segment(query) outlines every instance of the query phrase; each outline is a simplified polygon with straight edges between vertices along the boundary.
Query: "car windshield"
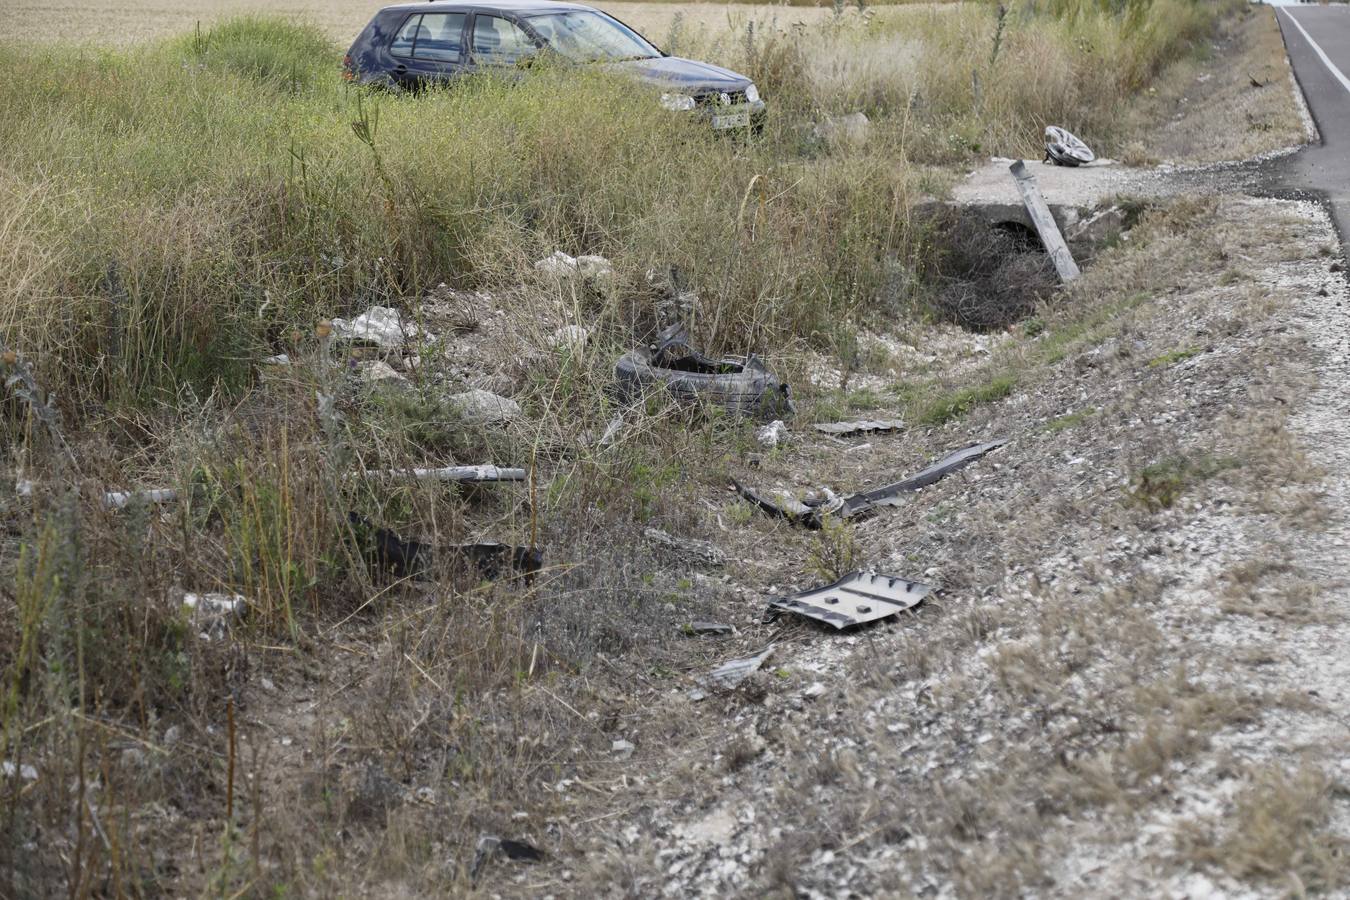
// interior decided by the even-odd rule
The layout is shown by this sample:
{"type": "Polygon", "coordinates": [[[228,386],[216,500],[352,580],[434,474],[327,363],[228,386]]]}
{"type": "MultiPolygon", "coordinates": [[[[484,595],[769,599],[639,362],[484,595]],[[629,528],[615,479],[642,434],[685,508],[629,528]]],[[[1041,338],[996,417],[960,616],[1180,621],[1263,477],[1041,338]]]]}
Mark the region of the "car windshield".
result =
{"type": "Polygon", "coordinates": [[[527,17],[528,23],[545,41],[549,48],[572,60],[582,62],[653,58],[661,55],[659,50],[627,26],[601,13],[581,10],[569,10],[527,17]]]}

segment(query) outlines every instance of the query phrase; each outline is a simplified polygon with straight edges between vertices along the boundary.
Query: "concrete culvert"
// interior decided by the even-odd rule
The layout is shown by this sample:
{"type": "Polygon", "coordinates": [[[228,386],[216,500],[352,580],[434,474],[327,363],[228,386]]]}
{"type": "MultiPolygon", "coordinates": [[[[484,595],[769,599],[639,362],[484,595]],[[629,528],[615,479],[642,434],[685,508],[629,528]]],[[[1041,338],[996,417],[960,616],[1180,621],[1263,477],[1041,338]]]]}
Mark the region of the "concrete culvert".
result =
{"type": "Polygon", "coordinates": [[[972,330],[985,331],[1004,328],[1034,313],[1037,306],[1056,289],[1058,280],[1052,263],[1034,232],[1019,222],[1006,222],[993,225],[975,216],[956,216],[939,234],[927,277],[931,290],[931,306],[940,317],[972,330]]]}

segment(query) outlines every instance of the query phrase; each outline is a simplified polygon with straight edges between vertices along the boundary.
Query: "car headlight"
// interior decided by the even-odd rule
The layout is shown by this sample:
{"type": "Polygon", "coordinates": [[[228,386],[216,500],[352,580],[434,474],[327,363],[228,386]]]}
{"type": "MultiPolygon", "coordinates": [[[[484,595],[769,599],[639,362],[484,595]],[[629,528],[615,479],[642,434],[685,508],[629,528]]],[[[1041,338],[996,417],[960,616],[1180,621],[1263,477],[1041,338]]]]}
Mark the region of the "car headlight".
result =
{"type": "Polygon", "coordinates": [[[752,82],[745,90],[745,96],[747,101],[751,103],[755,103],[760,101],[760,96],[757,87],[752,82]]]}
{"type": "Polygon", "coordinates": [[[660,99],[660,103],[663,108],[673,111],[685,111],[694,109],[695,105],[695,101],[693,97],[689,95],[677,93],[663,93],[660,99]]]}

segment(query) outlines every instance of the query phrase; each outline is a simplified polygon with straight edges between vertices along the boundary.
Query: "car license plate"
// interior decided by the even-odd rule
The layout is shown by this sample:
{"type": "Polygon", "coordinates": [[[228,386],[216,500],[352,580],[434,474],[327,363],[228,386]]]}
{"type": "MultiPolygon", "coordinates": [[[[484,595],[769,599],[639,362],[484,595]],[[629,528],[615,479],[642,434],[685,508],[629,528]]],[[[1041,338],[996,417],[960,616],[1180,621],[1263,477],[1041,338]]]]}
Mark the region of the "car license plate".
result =
{"type": "Polygon", "coordinates": [[[750,113],[746,111],[730,114],[713,116],[712,121],[712,127],[715,129],[724,129],[746,127],[750,126],[750,113]]]}

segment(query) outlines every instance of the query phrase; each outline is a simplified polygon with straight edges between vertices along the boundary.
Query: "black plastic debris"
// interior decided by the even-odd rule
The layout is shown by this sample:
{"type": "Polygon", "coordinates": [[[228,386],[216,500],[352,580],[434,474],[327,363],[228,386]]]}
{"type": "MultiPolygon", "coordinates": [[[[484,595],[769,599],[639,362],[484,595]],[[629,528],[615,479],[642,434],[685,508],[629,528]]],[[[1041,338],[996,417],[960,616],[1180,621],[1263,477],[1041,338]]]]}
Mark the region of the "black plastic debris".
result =
{"type": "Polygon", "coordinates": [[[496,580],[504,575],[524,575],[527,580],[541,569],[543,564],[542,550],[493,542],[453,545],[448,548],[452,556],[472,564],[481,576],[489,580],[496,580]]]}
{"type": "Polygon", "coordinates": [[[546,857],[543,851],[525,842],[503,838],[493,835],[483,835],[478,841],[473,862],[470,871],[470,878],[476,880],[486,862],[494,856],[499,854],[509,860],[520,862],[540,862],[546,857]]]}
{"type": "MultiPolygon", "coordinates": [[[[378,527],[366,517],[352,510],[348,518],[359,549],[373,576],[422,579],[436,551],[430,544],[413,540],[406,540],[390,529],[378,527]]],[[[505,576],[523,576],[527,582],[542,568],[543,556],[539,549],[489,542],[446,546],[441,552],[452,561],[457,569],[473,569],[486,580],[496,580],[505,576]]]]}
{"type": "Polygon", "coordinates": [[[819,432],[837,437],[847,437],[870,433],[885,433],[898,431],[902,429],[905,424],[900,420],[858,420],[860,421],[825,423],[817,424],[813,426],[819,432]]]}
{"type": "Polygon", "coordinates": [[[1003,446],[1009,441],[1005,437],[972,445],[953,452],[918,473],[898,482],[871,490],[854,494],[844,499],[839,515],[846,518],[863,514],[878,506],[897,505],[900,495],[920,490],[971,464],[993,450],[1003,446]]]}
{"type": "Polygon", "coordinates": [[[405,540],[391,530],[376,526],[367,517],[353,511],[347,516],[361,553],[372,573],[375,577],[417,578],[422,576],[429,557],[429,546],[420,542],[405,540]]]}
{"type": "Polygon", "coordinates": [[[734,629],[730,625],[706,621],[695,620],[682,627],[686,634],[697,636],[708,635],[725,635],[732,634],[734,629]]]}
{"type": "Polygon", "coordinates": [[[787,612],[814,619],[840,630],[890,617],[914,607],[935,590],[932,586],[893,575],[858,571],[849,574],[832,584],[771,601],[769,607],[770,613],[787,612]]]}

